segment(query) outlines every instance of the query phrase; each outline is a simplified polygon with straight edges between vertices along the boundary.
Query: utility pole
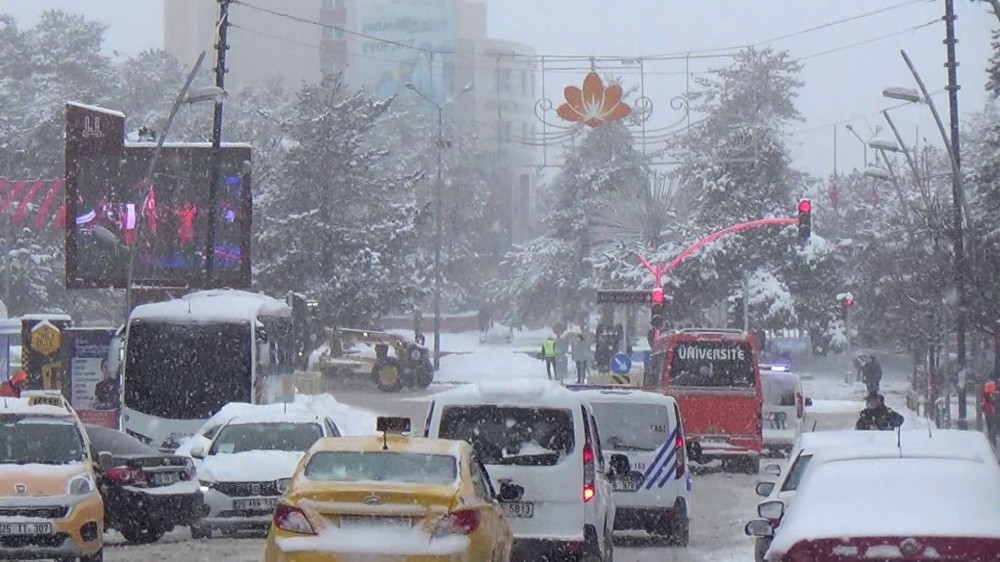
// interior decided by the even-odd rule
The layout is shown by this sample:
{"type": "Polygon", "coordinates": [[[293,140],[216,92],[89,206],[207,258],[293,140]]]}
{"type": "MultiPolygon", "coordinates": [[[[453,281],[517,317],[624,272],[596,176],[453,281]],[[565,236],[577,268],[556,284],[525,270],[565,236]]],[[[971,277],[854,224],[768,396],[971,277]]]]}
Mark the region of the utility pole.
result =
{"type": "Polygon", "coordinates": [[[443,241],[442,204],[442,152],[444,148],[443,129],[443,105],[437,105],[437,170],[435,188],[435,240],[434,263],[435,276],[434,295],[434,320],[433,324],[434,334],[433,365],[435,371],[440,370],[440,364],[442,319],[441,315],[442,285],[441,257],[443,241]]]}
{"type": "MultiPolygon", "coordinates": [[[[215,248],[215,226],[217,210],[218,188],[220,181],[221,156],[222,156],[221,144],[223,117],[223,96],[219,96],[215,102],[212,135],[212,159],[210,175],[209,198],[206,247],[205,252],[206,288],[211,288],[213,284],[213,275],[215,248]]],[[[226,54],[229,48],[227,39],[229,23],[228,21],[229,9],[232,0],[218,0],[220,7],[219,18],[217,28],[217,42],[215,46],[217,57],[215,71],[217,88],[224,91],[225,74],[227,70],[225,66],[226,54]]]]}
{"type": "Polygon", "coordinates": [[[950,116],[950,141],[954,164],[952,179],[954,244],[956,286],[958,297],[956,320],[956,342],[959,373],[958,402],[958,429],[967,429],[966,376],[967,357],[966,338],[968,306],[966,285],[968,268],[964,249],[963,216],[963,192],[961,172],[958,96],[956,48],[955,25],[956,15],[954,9],[954,0],[945,0],[946,13],[944,18],[946,25],[946,33],[948,84],[950,116]]]}

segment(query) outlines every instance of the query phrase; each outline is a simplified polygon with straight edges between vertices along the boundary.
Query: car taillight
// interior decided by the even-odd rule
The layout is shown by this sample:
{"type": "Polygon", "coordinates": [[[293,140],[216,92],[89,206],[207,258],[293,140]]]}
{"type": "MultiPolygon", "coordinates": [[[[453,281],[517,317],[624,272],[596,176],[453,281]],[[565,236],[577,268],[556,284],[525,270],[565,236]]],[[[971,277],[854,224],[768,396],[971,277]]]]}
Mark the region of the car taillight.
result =
{"type": "Polygon", "coordinates": [[[595,466],[595,457],[592,446],[589,443],[584,446],[583,453],[583,473],[584,477],[583,496],[584,502],[588,502],[593,499],[596,491],[595,486],[595,479],[596,475],[595,466]]]}
{"type": "Polygon", "coordinates": [[[273,517],[273,523],[276,528],[293,533],[308,535],[315,535],[315,531],[302,510],[288,505],[279,503],[275,509],[273,517]]]}
{"type": "Polygon", "coordinates": [[[119,466],[109,469],[105,474],[105,478],[117,484],[134,486],[139,487],[143,487],[147,485],[146,475],[140,467],[119,466]]]}
{"type": "Polygon", "coordinates": [[[686,466],[686,452],[684,438],[679,432],[675,441],[677,463],[676,461],[676,472],[675,479],[681,478],[684,474],[686,466]]]}
{"type": "Polygon", "coordinates": [[[452,535],[468,535],[476,531],[480,522],[480,513],[476,510],[471,509],[451,512],[441,519],[434,529],[431,536],[440,537],[452,535]]]}

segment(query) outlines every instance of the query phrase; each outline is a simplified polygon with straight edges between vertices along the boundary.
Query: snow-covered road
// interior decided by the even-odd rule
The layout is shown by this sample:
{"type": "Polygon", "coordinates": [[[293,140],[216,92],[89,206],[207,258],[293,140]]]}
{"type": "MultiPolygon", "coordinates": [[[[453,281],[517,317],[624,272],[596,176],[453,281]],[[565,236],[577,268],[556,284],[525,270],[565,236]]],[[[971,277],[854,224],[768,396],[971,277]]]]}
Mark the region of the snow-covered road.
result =
{"type": "MultiPolygon", "coordinates": [[[[761,476],[726,474],[709,470],[696,473],[691,542],[688,548],[669,547],[645,543],[637,537],[621,537],[616,548],[616,561],[621,562],[742,562],[751,558],[752,541],[743,535],[743,525],[754,516],[758,498],[752,489],[761,476]]],[[[111,535],[112,542],[117,544],[106,549],[105,557],[109,562],[142,560],[170,562],[194,562],[224,560],[228,562],[260,561],[263,554],[263,538],[193,540],[185,527],[169,534],[157,544],[139,546],[123,546],[120,537],[111,535]]],[[[862,405],[863,386],[856,384],[844,384],[842,376],[829,369],[817,370],[805,384],[806,393],[816,401],[808,414],[816,423],[816,431],[852,428],[862,405]]],[[[431,393],[443,390],[436,385],[427,391],[406,393],[389,396],[362,390],[338,393],[337,399],[343,403],[380,413],[411,417],[421,427],[431,393]]],[[[906,379],[899,373],[887,373],[884,388],[891,406],[901,408],[901,388],[906,379]]],[[[918,423],[911,412],[903,411],[909,424],[918,423]]]]}

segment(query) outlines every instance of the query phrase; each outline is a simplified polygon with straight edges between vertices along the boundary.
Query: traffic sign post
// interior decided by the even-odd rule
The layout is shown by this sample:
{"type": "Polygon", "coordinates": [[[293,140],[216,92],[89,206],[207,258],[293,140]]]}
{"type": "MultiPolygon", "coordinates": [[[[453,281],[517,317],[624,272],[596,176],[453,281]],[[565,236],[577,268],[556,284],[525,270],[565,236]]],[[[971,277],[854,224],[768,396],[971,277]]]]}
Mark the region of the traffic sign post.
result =
{"type": "Polygon", "coordinates": [[[612,373],[617,374],[626,374],[630,373],[632,366],[632,357],[625,353],[616,353],[611,359],[609,367],[612,373]]]}

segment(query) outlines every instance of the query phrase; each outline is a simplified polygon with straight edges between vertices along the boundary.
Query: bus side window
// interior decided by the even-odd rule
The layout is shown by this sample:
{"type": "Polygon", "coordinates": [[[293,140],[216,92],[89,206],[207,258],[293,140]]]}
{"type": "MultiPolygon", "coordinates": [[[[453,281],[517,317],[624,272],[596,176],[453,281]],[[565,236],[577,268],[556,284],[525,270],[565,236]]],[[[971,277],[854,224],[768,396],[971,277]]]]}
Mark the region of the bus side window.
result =
{"type": "Polygon", "coordinates": [[[651,355],[649,365],[645,366],[644,371],[644,378],[643,387],[662,387],[664,380],[663,381],[666,353],[660,352],[655,354],[651,355]]]}

